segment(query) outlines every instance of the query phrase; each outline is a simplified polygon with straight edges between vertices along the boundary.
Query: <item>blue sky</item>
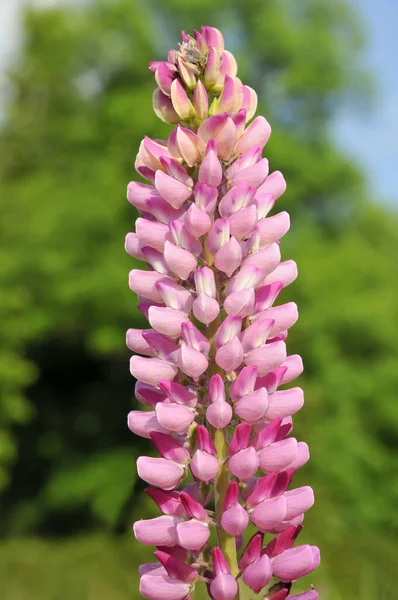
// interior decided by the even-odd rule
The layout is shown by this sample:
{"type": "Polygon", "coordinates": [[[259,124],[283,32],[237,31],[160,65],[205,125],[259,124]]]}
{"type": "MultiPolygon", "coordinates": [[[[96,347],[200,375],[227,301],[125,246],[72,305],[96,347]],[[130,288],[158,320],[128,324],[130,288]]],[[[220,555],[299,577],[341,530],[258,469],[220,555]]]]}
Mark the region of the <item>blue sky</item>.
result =
{"type": "MultiPolygon", "coordinates": [[[[368,39],[368,45],[363,57],[363,65],[372,72],[376,83],[377,94],[374,102],[366,112],[359,107],[351,106],[340,111],[333,125],[333,130],[337,143],[362,166],[369,183],[369,188],[375,199],[398,207],[398,183],[396,175],[398,168],[398,69],[396,65],[398,54],[398,35],[397,31],[398,13],[398,0],[350,0],[362,20],[368,39]]],[[[4,85],[4,69],[15,56],[20,38],[20,25],[19,21],[20,9],[25,0],[0,0],[0,21],[2,32],[0,36],[0,112],[4,85]]],[[[34,4],[45,6],[56,3],[58,0],[29,0],[34,4]]]]}

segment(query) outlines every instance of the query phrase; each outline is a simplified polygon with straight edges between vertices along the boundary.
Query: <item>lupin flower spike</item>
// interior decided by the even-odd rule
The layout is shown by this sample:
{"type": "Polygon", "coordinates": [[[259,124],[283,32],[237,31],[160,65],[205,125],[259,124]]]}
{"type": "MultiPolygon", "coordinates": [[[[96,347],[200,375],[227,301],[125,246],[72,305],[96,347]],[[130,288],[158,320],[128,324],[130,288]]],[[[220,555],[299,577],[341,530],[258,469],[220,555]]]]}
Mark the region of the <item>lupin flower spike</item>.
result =
{"type": "Polygon", "coordinates": [[[207,26],[189,36],[183,32],[180,47],[168,53],[167,60],[149,64],[157,85],[152,99],[156,116],[174,126],[167,141],[143,139],[134,166],[149,183],[129,183],[128,200],[139,212],[135,232],[126,235],[126,251],[136,259],[146,261],[147,269],[132,269],[128,286],[139,296],[139,307],[153,329],[128,329],[127,346],[135,353],[130,362],[131,374],[137,379],[136,398],[150,410],[129,412],[128,425],[132,432],[152,441],[160,456],[139,456],[137,464],[138,475],[151,486],[146,491],[163,514],[153,519],[136,521],[133,532],[141,543],[156,546],[155,556],[159,562],[140,566],[140,593],[151,600],[191,600],[196,581],[205,581],[212,600],[239,600],[242,582],[266,600],[316,600],[319,594],[314,590],[292,596],[292,582],[316,569],[320,562],[318,547],[294,544],[306,512],[314,502],[313,490],[307,486],[289,489],[295,471],[309,460],[308,445],[291,437],[292,417],[303,405],[303,392],[300,387],[278,390],[279,386],[293,381],[304,370],[300,356],[286,354],[287,331],[298,320],[297,306],[291,302],[274,307],[279,292],[298,276],[295,261],[281,260],[280,241],[291,226],[286,212],[268,215],[287,186],[281,172],[268,173],[268,161],[261,155],[272,130],[263,116],[253,118],[257,105],[257,94],[238,79],[236,59],[225,48],[221,31],[207,26]],[[251,521],[258,531],[245,544],[243,534],[251,521]],[[216,528],[216,548],[209,543],[211,528],[216,528]],[[264,534],[275,536],[264,547],[264,534]]]}

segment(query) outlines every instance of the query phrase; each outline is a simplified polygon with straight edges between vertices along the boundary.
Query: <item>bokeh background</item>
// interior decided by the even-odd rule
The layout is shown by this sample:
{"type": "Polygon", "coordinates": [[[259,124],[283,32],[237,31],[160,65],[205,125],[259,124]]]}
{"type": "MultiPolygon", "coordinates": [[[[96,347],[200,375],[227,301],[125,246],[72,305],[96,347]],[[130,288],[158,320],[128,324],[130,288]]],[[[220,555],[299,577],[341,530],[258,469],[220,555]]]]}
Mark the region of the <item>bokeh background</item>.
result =
{"type": "Polygon", "coordinates": [[[0,136],[1,219],[0,224],[0,600],[126,600],[138,597],[136,568],[151,552],[135,543],[130,526],[137,517],[156,515],[136,478],[134,458],[148,446],[126,429],[126,413],[135,405],[124,340],[125,329],[144,324],[126,282],[128,271],[136,265],[123,251],[124,234],[133,228],[135,212],[125,199],[126,182],[136,177],[133,160],[142,136],[165,137],[169,128],[155,118],[150,104],[154,82],[146,64],[161,57],[179,41],[179,32],[206,24],[222,28],[229,48],[238,56],[241,78],[258,91],[261,111],[274,127],[266,152],[272,168],[284,171],[289,187],[278,208],[290,210],[293,228],[282,244],[283,257],[297,259],[301,276],[286,292],[299,306],[301,318],[289,337],[289,349],[303,354],[306,370],[300,381],[306,392],[306,407],[295,419],[296,436],[309,442],[313,458],[298,476],[298,484],[311,483],[316,490],[317,503],[307,517],[303,539],[322,546],[323,567],[306,581],[318,586],[322,600],[397,600],[396,569],[398,562],[398,277],[398,187],[396,177],[398,84],[395,63],[398,48],[394,28],[398,12],[395,0],[243,0],[105,0],[28,3],[2,0],[0,9],[2,82],[0,136]]]}

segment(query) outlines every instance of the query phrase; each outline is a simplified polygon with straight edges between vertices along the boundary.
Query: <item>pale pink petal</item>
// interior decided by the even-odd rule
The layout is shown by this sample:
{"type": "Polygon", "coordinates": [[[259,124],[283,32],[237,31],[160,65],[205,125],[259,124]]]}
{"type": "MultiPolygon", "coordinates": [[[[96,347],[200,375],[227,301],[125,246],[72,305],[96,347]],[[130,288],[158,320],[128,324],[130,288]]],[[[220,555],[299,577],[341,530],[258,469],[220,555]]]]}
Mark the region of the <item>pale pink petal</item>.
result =
{"type": "Polygon", "coordinates": [[[162,458],[157,458],[141,456],[137,461],[137,472],[141,479],[154,486],[166,490],[171,490],[177,487],[180,483],[184,475],[184,466],[173,461],[162,458]]]}
{"type": "Polygon", "coordinates": [[[209,538],[210,534],[209,526],[205,523],[198,521],[194,518],[189,521],[178,523],[176,530],[177,534],[177,543],[183,548],[193,551],[200,551],[209,538]]]}
{"type": "Polygon", "coordinates": [[[178,522],[174,516],[164,515],[153,519],[137,521],[133,527],[135,536],[139,542],[147,545],[160,546],[173,546],[178,543],[176,533],[176,525],[178,522]]]}
{"type": "Polygon", "coordinates": [[[178,338],[181,334],[181,324],[189,320],[187,314],[181,311],[166,307],[151,306],[148,312],[149,322],[155,330],[168,336],[174,339],[178,338]]]}
{"type": "Polygon", "coordinates": [[[145,358],[137,356],[133,356],[130,360],[130,373],[137,379],[152,386],[156,387],[159,380],[164,379],[173,380],[177,373],[176,367],[164,360],[157,358],[145,358]]]}

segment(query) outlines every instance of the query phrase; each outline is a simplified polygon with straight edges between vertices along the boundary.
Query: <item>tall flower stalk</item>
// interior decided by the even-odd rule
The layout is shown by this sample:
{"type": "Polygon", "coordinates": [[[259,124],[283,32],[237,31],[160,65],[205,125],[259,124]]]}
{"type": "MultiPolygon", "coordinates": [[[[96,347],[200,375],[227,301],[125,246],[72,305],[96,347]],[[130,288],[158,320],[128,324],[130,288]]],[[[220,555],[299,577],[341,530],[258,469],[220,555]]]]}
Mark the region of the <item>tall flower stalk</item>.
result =
{"type": "Polygon", "coordinates": [[[131,373],[137,380],[135,394],[146,410],[129,412],[127,425],[135,434],[151,439],[160,456],[137,458],[138,475],[151,486],[145,491],[164,514],[134,523],[134,534],[141,543],[156,547],[156,562],[140,566],[140,593],[151,600],[189,600],[198,581],[204,581],[213,600],[238,600],[245,586],[268,600],[317,600],[316,590],[290,597],[293,582],[317,568],[320,560],[317,546],[294,545],[306,512],[314,502],[313,490],[307,486],[289,490],[295,471],[309,460],[308,445],[291,437],[292,417],[303,405],[303,391],[298,387],[278,390],[301,374],[303,366],[299,355],[286,355],[286,333],[299,317],[294,302],[274,306],[280,291],[297,278],[297,268],[294,260],[281,261],[280,240],[289,229],[289,215],[285,212],[267,216],[287,187],[281,172],[268,173],[268,160],[261,155],[272,131],[264,116],[253,118],[257,105],[257,94],[237,78],[237,63],[232,54],[224,49],[223,35],[216,29],[204,26],[191,37],[183,33],[179,49],[169,51],[167,61],[150,63],[157,85],[153,98],[154,111],[162,120],[175,126],[167,141],[145,138],[140,145],[135,168],[149,183],[130,182],[127,199],[140,211],[135,233],[126,234],[126,251],[147,263],[149,270],[131,270],[128,285],[139,297],[139,307],[152,328],[127,330],[127,346],[135,353],[130,362],[131,373]],[[246,541],[243,536],[250,523],[256,532],[246,541]]]}

